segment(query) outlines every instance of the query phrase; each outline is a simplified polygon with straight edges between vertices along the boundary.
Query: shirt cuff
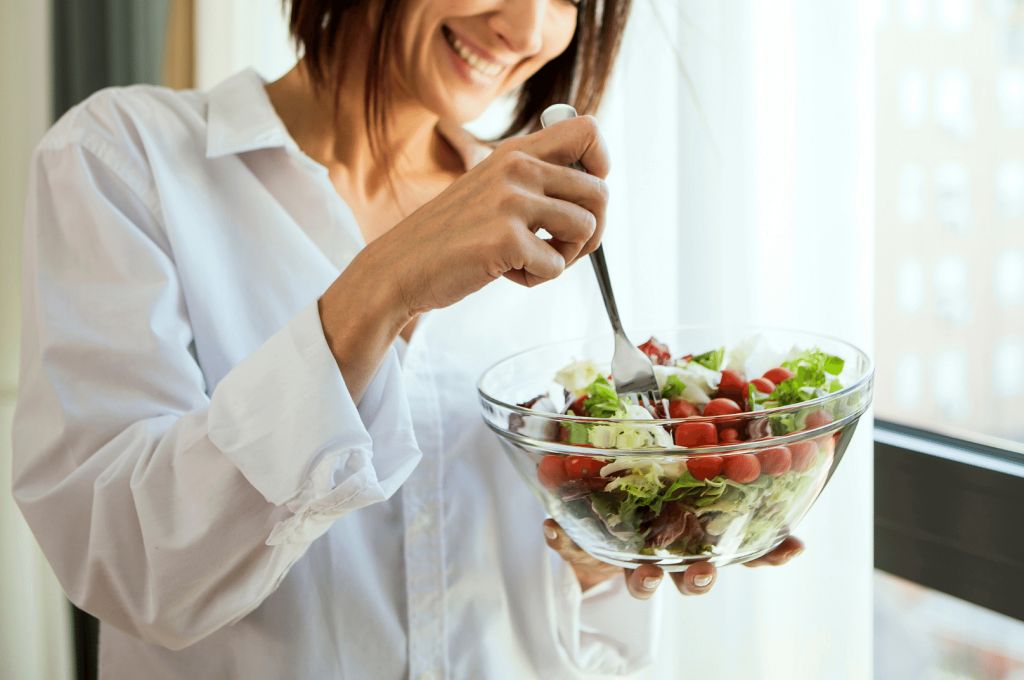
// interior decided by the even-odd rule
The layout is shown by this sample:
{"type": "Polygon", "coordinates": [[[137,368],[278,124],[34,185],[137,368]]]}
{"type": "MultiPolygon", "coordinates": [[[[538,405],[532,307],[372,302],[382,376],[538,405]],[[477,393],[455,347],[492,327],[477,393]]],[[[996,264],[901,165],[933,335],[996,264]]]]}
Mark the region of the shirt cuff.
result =
{"type": "Polygon", "coordinates": [[[214,390],[207,415],[210,441],[236,465],[248,481],[271,503],[288,508],[295,515],[275,527],[267,544],[310,542],[326,531],[334,520],[348,512],[389,498],[409,476],[422,456],[416,443],[395,349],[391,348],[357,408],[324,338],[317,301],[313,302],[242,362],[233,368],[214,390]]]}
{"type": "Polygon", "coordinates": [[[633,598],[629,593],[621,576],[610,579],[583,592],[571,566],[555,554],[551,556],[554,561],[556,613],[559,641],[570,660],[583,673],[619,675],[632,673],[652,664],[656,654],[662,610],[661,593],[656,593],[650,600],[644,601],[633,598]]]}

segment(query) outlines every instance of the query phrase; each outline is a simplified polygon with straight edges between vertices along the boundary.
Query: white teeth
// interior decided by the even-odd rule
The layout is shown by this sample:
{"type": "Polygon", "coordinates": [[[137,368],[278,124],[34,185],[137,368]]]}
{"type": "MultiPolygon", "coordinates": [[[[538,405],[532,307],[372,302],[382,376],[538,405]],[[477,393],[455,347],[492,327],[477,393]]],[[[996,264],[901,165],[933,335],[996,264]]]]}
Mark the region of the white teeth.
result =
{"type": "Polygon", "coordinates": [[[480,57],[465,45],[452,33],[444,31],[449,43],[459,56],[471,66],[475,70],[489,77],[496,77],[500,72],[502,67],[497,64],[488,61],[480,57]]]}

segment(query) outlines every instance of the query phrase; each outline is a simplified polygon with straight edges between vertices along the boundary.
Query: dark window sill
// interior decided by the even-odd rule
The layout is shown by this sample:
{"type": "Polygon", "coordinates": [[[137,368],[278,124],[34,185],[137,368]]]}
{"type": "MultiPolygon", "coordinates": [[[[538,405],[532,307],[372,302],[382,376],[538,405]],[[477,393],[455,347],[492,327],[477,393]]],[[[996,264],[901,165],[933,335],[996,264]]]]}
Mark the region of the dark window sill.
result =
{"type": "Polygon", "coordinates": [[[875,448],[875,566],[894,575],[1024,621],[1024,457],[1015,452],[876,419],[874,432],[875,448]]]}

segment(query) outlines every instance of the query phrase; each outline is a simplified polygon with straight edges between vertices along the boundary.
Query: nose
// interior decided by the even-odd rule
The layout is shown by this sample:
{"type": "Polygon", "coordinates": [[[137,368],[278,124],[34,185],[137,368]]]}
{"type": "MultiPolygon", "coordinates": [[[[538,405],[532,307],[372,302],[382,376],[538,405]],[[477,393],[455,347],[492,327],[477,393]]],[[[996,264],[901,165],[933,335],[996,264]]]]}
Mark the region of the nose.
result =
{"type": "Polygon", "coordinates": [[[515,53],[525,56],[532,56],[540,52],[543,45],[543,27],[548,5],[551,0],[507,0],[501,3],[501,10],[491,16],[491,27],[506,46],[515,53]]]}

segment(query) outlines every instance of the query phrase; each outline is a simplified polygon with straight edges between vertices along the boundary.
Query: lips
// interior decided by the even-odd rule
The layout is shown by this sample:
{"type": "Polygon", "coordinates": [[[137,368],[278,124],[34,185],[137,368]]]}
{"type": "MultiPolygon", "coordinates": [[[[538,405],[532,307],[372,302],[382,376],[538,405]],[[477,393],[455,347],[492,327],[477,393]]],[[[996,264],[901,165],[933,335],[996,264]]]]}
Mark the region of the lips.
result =
{"type": "Polygon", "coordinates": [[[448,44],[456,54],[474,70],[484,76],[491,78],[495,77],[505,68],[502,64],[484,56],[464,43],[449,28],[442,26],[442,32],[448,44]]]}

